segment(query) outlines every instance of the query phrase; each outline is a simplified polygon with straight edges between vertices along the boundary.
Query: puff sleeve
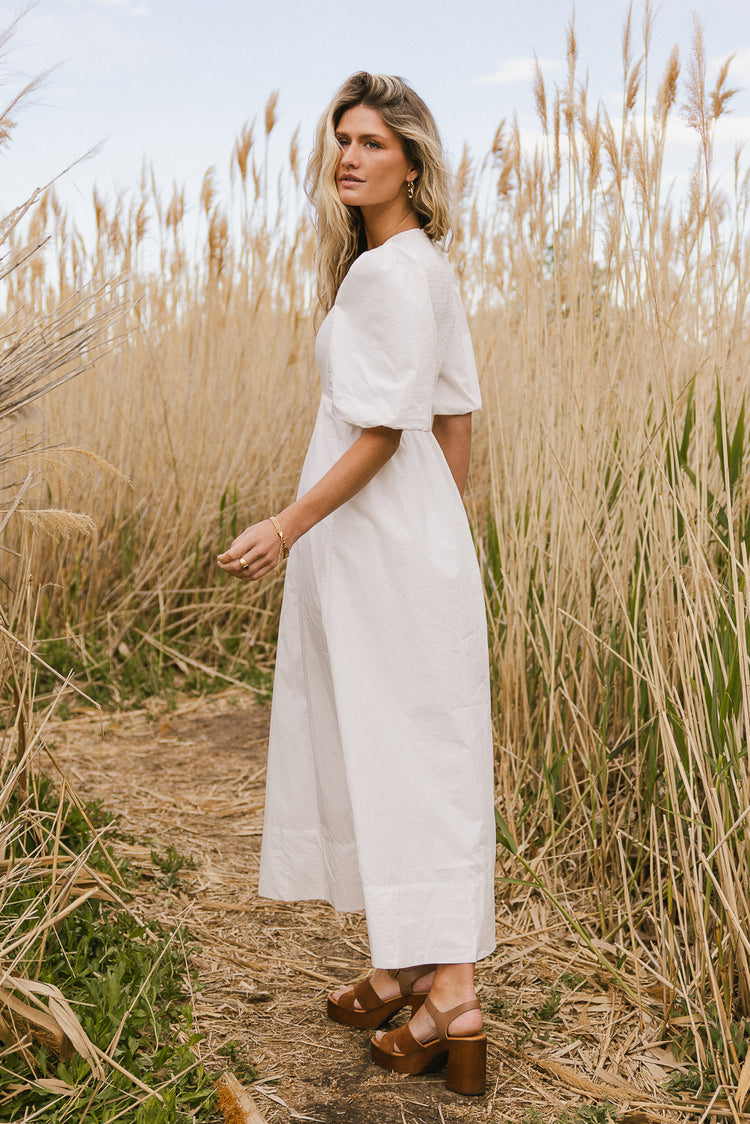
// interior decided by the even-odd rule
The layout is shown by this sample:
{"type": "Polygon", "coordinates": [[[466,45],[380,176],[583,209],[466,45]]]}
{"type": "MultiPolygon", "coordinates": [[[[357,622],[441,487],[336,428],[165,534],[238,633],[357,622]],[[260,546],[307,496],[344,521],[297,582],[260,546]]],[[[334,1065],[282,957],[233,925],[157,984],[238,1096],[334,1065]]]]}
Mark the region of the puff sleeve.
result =
{"type": "Polygon", "coordinates": [[[451,415],[468,413],[481,408],[481,397],[475,358],[466,316],[462,303],[457,282],[451,277],[452,301],[454,313],[453,321],[442,360],[434,394],[433,411],[435,415],[451,415]]]}
{"type": "Polygon", "coordinates": [[[395,429],[429,430],[432,424],[433,396],[439,369],[438,338],[427,279],[419,261],[403,251],[387,245],[363,254],[353,263],[340,289],[333,307],[327,378],[334,415],[350,425],[365,428],[385,426],[395,429]]]}

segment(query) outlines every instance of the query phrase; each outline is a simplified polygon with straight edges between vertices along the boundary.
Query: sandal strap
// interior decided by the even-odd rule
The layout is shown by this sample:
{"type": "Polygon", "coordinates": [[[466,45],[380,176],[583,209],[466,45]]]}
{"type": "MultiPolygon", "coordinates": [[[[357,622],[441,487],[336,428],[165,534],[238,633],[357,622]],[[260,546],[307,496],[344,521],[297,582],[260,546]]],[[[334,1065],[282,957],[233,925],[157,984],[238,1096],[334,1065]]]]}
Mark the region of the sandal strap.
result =
{"type": "Polygon", "coordinates": [[[372,986],[369,979],[364,979],[342,994],[337,1003],[345,1009],[356,1010],[354,1005],[357,1000],[363,1011],[368,1012],[382,1005],[383,1001],[372,986]]]}
{"type": "Polygon", "coordinates": [[[393,1055],[407,1055],[418,1053],[425,1048],[423,1044],[416,1039],[411,1032],[407,1023],[395,1029],[387,1032],[381,1036],[377,1043],[380,1048],[393,1055]]]}
{"type": "Polygon", "coordinates": [[[404,999],[414,994],[413,987],[414,983],[424,976],[435,970],[435,965],[427,965],[409,969],[400,969],[388,970],[389,974],[399,986],[401,995],[404,999]]]}
{"type": "Polygon", "coordinates": [[[460,1015],[471,1010],[480,1009],[480,1002],[476,999],[460,1004],[447,1011],[441,1011],[437,1008],[428,996],[425,1001],[425,1009],[432,1019],[436,1027],[438,1039],[444,1039],[448,1037],[448,1029],[452,1021],[460,1015]]]}

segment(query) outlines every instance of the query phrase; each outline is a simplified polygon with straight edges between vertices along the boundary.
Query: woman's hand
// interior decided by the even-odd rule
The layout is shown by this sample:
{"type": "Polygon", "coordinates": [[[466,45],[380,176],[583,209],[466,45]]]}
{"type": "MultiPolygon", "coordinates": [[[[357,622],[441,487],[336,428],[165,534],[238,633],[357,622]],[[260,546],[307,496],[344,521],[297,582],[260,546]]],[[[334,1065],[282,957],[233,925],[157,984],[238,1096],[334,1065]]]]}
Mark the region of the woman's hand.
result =
{"type": "Polygon", "coordinates": [[[218,556],[218,564],[224,572],[245,582],[257,580],[274,570],[278,562],[281,542],[271,520],[264,520],[245,529],[232,543],[228,550],[218,556]],[[245,567],[239,559],[244,559],[245,567]]]}

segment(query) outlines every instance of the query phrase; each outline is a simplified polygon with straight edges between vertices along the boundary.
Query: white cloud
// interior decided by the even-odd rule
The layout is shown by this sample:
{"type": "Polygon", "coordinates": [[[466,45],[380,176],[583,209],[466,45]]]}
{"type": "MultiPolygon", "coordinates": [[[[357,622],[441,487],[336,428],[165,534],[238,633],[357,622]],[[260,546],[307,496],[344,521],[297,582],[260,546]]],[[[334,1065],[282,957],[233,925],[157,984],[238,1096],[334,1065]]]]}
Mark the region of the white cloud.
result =
{"type": "Polygon", "coordinates": [[[533,56],[523,56],[505,60],[498,71],[481,77],[476,80],[476,84],[501,84],[528,83],[533,80],[535,73],[535,65],[537,61],[543,73],[562,71],[562,65],[559,61],[540,58],[535,60],[533,56]]]}

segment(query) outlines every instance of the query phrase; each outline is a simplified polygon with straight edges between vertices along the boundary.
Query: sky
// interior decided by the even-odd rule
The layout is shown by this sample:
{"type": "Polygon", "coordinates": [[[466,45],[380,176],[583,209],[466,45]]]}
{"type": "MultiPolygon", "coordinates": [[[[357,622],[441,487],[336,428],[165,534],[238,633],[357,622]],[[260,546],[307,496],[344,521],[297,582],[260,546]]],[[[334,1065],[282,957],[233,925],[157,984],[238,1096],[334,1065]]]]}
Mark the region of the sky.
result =
{"type": "MultiPolygon", "coordinates": [[[[272,90],[279,90],[279,122],[272,141],[280,160],[298,124],[303,155],[310,150],[315,123],[336,88],[350,73],[361,69],[401,74],[430,104],[455,164],[465,142],[479,159],[487,153],[499,122],[517,113],[526,143],[533,144],[538,130],[531,91],[532,61],[536,52],[548,83],[565,81],[565,34],[574,8],[564,0],[379,0],[316,0],[39,0],[25,13],[0,62],[0,95],[6,103],[26,81],[43,71],[52,70],[31,104],[19,113],[12,143],[0,146],[0,215],[97,144],[96,155],[73,168],[57,185],[58,193],[75,214],[89,211],[93,184],[106,196],[137,186],[144,161],[153,166],[157,183],[169,190],[173,182],[186,185],[188,200],[196,204],[205,170],[212,165],[225,177],[234,140],[246,121],[259,117],[272,90]]],[[[710,81],[724,57],[736,51],[729,84],[742,88],[716,135],[720,168],[729,169],[735,144],[750,137],[750,8],[746,0],[664,0],[656,5],[649,85],[654,93],[673,44],[679,44],[684,73],[691,43],[693,10],[703,23],[710,81]]],[[[621,35],[627,9],[626,0],[578,0],[574,11],[581,80],[588,71],[590,105],[600,99],[616,115],[622,98],[621,35]]],[[[669,174],[684,178],[695,148],[695,138],[682,123],[674,124],[670,145],[669,174]]],[[[634,55],[642,53],[642,3],[633,3],[634,55]]],[[[7,26],[22,8],[0,0],[0,28],[7,26]]]]}

